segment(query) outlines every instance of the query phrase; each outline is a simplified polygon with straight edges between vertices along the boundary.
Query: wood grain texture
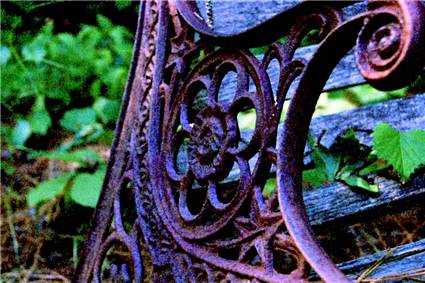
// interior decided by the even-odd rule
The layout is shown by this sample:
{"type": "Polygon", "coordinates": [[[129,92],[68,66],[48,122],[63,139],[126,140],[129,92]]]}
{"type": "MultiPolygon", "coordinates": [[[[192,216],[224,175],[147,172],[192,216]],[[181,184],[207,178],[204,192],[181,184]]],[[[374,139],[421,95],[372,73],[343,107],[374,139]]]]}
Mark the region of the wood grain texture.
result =
{"type": "MultiPolygon", "coordinates": [[[[286,10],[288,10],[304,1],[302,0],[269,0],[257,1],[237,0],[233,1],[219,0],[212,0],[212,7],[214,18],[214,30],[217,32],[227,34],[232,34],[246,30],[261,23],[286,10]]],[[[343,9],[344,18],[347,19],[366,10],[366,1],[356,3],[347,1],[346,4],[348,6],[343,9]]],[[[205,0],[197,0],[198,7],[203,18],[206,19],[205,0]]],[[[328,1],[327,4],[332,5],[336,4],[341,5],[339,3],[328,1]]],[[[318,6],[323,6],[323,3],[317,3],[318,6]]]]}
{"type": "Polygon", "coordinates": [[[336,114],[321,116],[313,119],[310,129],[313,135],[317,137],[322,131],[326,131],[321,141],[324,146],[328,147],[333,144],[336,138],[350,128],[357,129],[356,133],[359,138],[361,143],[369,146],[373,143],[370,134],[378,122],[388,123],[398,130],[418,129],[425,130],[425,94],[419,94],[409,98],[396,99],[381,103],[374,104],[353,110],[341,112],[336,114]]]}
{"type": "Polygon", "coordinates": [[[368,217],[379,210],[384,213],[390,213],[392,209],[410,201],[417,202],[425,200],[425,176],[418,176],[413,183],[403,187],[399,182],[380,177],[375,177],[375,183],[379,185],[380,192],[375,196],[369,196],[362,192],[356,191],[345,185],[338,182],[317,188],[311,191],[304,193],[304,200],[311,223],[315,226],[331,222],[340,222],[344,221],[349,217],[351,221],[355,218],[368,217]]]}
{"type": "MultiPolygon", "coordinates": [[[[385,261],[370,274],[367,278],[378,278],[394,274],[398,274],[421,268],[425,268],[425,238],[416,242],[407,244],[397,247],[395,251],[391,255],[387,256],[385,261]]],[[[340,264],[337,266],[344,272],[353,280],[357,278],[372,265],[388,253],[388,249],[374,254],[358,258],[358,259],[340,264]]],[[[415,282],[406,280],[401,282],[415,282]]],[[[425,275],[419,278],[425,279],[425,275]]]]}
{"type": "MultiPolygon", "coordinates": [[[[366,82],[359,72],[355,64],[354,49],[353,49],[340,61],[333,71],[326,84],[323,90],[324,92],[357,85],[362,84],[366,82]]],[[[226,76],[220,87],[220,101],[231,101],[235,94],[234,80],[230,77],[226,79],[226,76]]],[[[272,84],[272,89],[276,89],[277,84],[279,80],[280,74],[279,65],[276,63],[268,66],[267,73],[272,84]]],[[[300,59],[309,60],[317,48],[317,44],[312,46],[304,47],[297,50],[293,58],[300,59]]],[[[286,98],[287,100],[291,98],[295,92],[299,82],[299,77],[292,84],[287,94],[286,98]]],[[[251,80],[250,85],[250,90],[255,90],[255,87],[251,80]]],[[[263,55],[258,55],[256,59],[262,60],[263,55]]]]}
{"type": "MultiPolygon", "coordinates": [[[[411,243],[399,246],[389,254],[389,250],[385,250],[349,261],[343,263],[337,264],[338,268],[342,270],[351,280],[356,280],[363,273],[368,270],[375,263],[380,260],[385,256],[385,259],[366,279],[377,278],[381,278],[385,276],[401,274],[410,271],[425,268],[425,239],[424,239],[411,243]]],[[[318,276],[313,271],[309,279],[313,281],[319,280],[318,276]]],[[[418,282],[416,281],[409,281],[407,278],[402,280],[394,281],[383,281],[386,282],[418,282]]],[[[425,280],[425,274],[418,278],[425,280]]]]}

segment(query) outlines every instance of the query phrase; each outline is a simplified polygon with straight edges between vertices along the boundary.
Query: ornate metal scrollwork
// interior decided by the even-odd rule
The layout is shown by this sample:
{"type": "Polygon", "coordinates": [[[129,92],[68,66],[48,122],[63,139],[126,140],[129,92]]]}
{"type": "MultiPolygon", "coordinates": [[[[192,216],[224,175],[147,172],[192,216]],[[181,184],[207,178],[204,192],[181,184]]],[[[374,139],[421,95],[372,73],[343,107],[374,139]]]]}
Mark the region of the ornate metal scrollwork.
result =
{"type": "Polygon", "coordinates": [[[158,199],[163,207],[165,215],[173,220],[174,228],[186,239],[202,239],[216,233],[230,221],[248,196],[250,184],[256,172],[250,172],[248,161],[257,153],[262,154],[265,146],[264,142],[266,133],[262,130],[267,126],[267,115],[271,110],[271,92],[269,84],[264,84],[266,75],[256,58],[250,54],[235,50],[221,50],[211,54],[197,64],[184,81],[175,98],[169,96],[171,108],[164,113],[162,150],[167,174],[161,178],[161,185],[158,191],[163,191],[158,199]],[[257,114],[256,125],[251,140],[240,146],[240,134],[237,121],[237,114],[243,109],[252,105],[257,114]],[[232,101],[218,102],[218,94],[222,78],[231,70],[237,71],[238,85],[232,101]],[[186,172],[178,172],[177,163],[177,151],[182,145],[187,138],[187,157],[186,172]],[[236,165],[239,182],[237,186],[224,188],[220,187],[220,183],[236,165]],[[201,109],[193,109],[193,101],[197,93],[203,89],[207,92],[206,105],[201,109]],[[248,92],[248,80],[254,81],[257,92],[248,92]],[[193,189],[195,180],[199,188],[193,189]],[[199,201],[201,205],[194,207],[199,201]]]}
{"type": "Polygon", "coordinates": [[[425,10],[422,2],[406,1],[370,2],[369,11],[344,21],[339,4],[325,2],[320,5],[304,2],[251,29],[235,35],[224,35],[214,32],[200,16],[194,1],[184,2],[151,1],[142,3],[133,69],[131,73],[108,173],[90,237],[82,254],[75,281],[98,281],[117,274],[138,282],[142,281],[141,237],[153,259],[153,280],[163,282],[214,282],[247,280],[273,282],[306,282],[309,274],[309,264],[326,282],[344,282],[348,281],[320,247],[312,232],[303,202],[301,187],[304,150],[310,121],[319,95],[336,64],[356,44],[357,64],[364,77],[379,88],[391,88],[406,84],[424,65],[424,56],[417,53],[424,48],[425,10]],[[293,57],[305,34],[314,29],[320,29],[320,44],[312,58],[307,62],[293,57]],[[121,242],[129,252],[130,264],[115,263],[109,272],[102,271],[102,265],[113,242],[121,242]],[[247,108],[256,112],[255,126],[250,137],[243,137],[236,116],[247,108]],[[283,132],[277,131],[288,88],[299,75],[300,80],[286,115],[283,132]],[[280,73],[277,91],[273,93],[267,71],[268,66],[274,58],[280,64],[280,73]],[[232,95],[221,99],[220,92],[224,78],[230,72],[236,73],[236,86],[232,95]],[[263,190],[273,167],[277,168],[277,189],[270,197],[263,190]],[[134,225],[126,228],[123,209],[123,198],[130,199],[135,214],[126,220],[134,225]],[[269,48],[261,62],[247,49],[260,44],[269,44],[269,48]],[[286,40],[283,44],[275,41],[284,35],[286,40]]]}

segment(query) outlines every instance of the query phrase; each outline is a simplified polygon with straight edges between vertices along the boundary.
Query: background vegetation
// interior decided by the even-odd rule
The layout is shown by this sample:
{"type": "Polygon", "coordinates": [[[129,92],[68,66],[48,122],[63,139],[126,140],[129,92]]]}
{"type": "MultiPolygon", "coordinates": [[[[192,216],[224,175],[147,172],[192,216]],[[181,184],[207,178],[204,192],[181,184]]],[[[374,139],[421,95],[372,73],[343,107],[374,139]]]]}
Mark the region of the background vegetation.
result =
{"type": "MultiPolygon", "coordinates": [[[[88,225],[99,195],[114,128],[127,75],[132,49],[132,43],[137,15],[137,3],[129,1],[103,2],[20,1],[14,2],[2,2],[1,13],[1,126],[1,200],[1,269],[5,279],[27,280],[34,270],[59,278],[70,276],[78,258],[77,252],[87,232],[88,225]]],[[[373,149],[361,145],[353,131],[348,131],[333,148],[327,149],[311,138],[309,142],[312,149],[313,164],[304,173],[306,188],[338,180],[376,193],[379,189],[365,177],[370,173],[393,168],[401,181],[406,182],[411,174],[425,162],[425,135],[423,131],[399,133],[388,125],[382,124],[375,129],[373,149]],[[398,147],[400,154],[395,156],[390,152],[398,147]],[[418,158],[410,158],[412,151],[418,158]]],[[[318,106],[317,115],[328,114],[410,94],[423,86],[419,80],[415,85],[392,93],[379,92],[366,85],[323,94],[318,106]]],[[[238,117],[243,128],[251,128],[255,119],[254,113],[248,112],[238,117]]],[[[274,189],[276,183],[272,179],[267,184],[265,191],[267,197],[274,189]]],[[[265,52],[258,48],[255,53],[265,52]]]]}
{"type": "Polygon", "coordinates": [[[88,225],[99,195],[114,129],[126,80],[132,52],[133,36],[137,19],[138,3],[129,1],[103,2],[14,1],[1,3],[1,102],[2,182],[1,271],[17,279],[25,280],[33,270],[51,270],[69,277],[77,260],[77,251],[87,232],[88,225]]]}

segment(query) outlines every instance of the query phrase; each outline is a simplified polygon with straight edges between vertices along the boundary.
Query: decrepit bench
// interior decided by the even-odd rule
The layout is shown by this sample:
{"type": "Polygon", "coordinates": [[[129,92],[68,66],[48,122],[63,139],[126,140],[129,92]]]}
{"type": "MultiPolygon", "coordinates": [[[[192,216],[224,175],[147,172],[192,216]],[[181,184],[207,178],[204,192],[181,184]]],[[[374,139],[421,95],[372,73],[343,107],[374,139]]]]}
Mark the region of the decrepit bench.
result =
{"type": "Polygon", "coordinates": [[[306,146],[308,133],[328,147],[346,130],[353,127],[363,130],[362,143],[371,145],[370,132],[378,122],[385,122],[400,130],[425,129],[425,94],[419,94],[406,98],[375,104],[354,110],[312,119],[319,96],[324,92],[367,83],[381,90],[391,90],[406,86],[423,73],[425,62],[425,4],[421,1],[376,1],[362,2],[340,1],[247,1],[243,2],[219,1],[141,1],[133,58],[104,185],[92,224],[90,235],[80,255],[80,262],[75,273],[74,282],[143,282],[304,282],[320,278],[326,282],[348,282],[357,278],[385,255],[385,260],[369,273],[368,278],[384,278],[396,274],[425,273],[425,239],[415,239],[392,249],[385,248],[335,264],[326,251],[332,250],[332,245],[322,246],[315,235],[324,230],[342,229],[363,219],[369,220],[416,207],[422,214],[425,193],[424,178],[420,176],[406,186],[388,178],[376,177],[381,193],[371,196],[359,193],[338,182],[302,192],[302,171],[309,158],[306,146]],[[237,114],[249,109],[255,112],[255,124],[252,130],[243,130],[238,124],[237,114]],[[263,191],[270,177],[276,178],[276,189],[267,198],[263,191]],[[314,30],[319,32],[316,44],[304,46],[303,39],[314,30]],[[121,258],[109,254],[117,246],[129,252],[121,258]],[[253,48],[265,45],[264,54],[254,54],[253,48]]]}

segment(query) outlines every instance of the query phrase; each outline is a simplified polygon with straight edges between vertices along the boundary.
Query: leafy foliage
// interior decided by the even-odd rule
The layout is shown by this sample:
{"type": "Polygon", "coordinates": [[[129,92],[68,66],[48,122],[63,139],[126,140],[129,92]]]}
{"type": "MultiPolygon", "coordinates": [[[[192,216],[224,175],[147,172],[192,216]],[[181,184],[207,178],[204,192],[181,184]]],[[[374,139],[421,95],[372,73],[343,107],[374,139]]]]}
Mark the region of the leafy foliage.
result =
{"type": "Polygon", "coordinates": [[[46,181],[41,183],[35,188],[30,191],[27,196],[27,202],[30,207],[35,207],[40,203],[44,201],[52,199],[64,191],[67,185],[73,176],[73,173],[66,173],[60,176],[46,181]]]}
{"type": "Polygon", "coordinates": [[[415,130],[404,132],[400,132],[389,125],[384,123],[378,123],[373,132],[373,149],[360,144],[360,143],[352,129],[348,130],[343,136],[339,137],[334,145],[333,144],[329,150],[319,143],[315,145],[311,137],[309,143],[313,149],[311,153],[315,168],[303,171],[304,187],[313,187],[332,182],[336,180],[343,182],[352,187],[358,187],[376,193],[379,191],[378,186],[370,183],[364,176],[386,169],[391,165],[401,178],[401,182],[406,182],[414,171],[425,164],[425,131],[419,130],[415,130]]]}
{"type": "Polygon", "coordinates": [[[67,262],[76,264],[78,257],[77,246],[83,240],[89,225],[89,219],[98,200],[105,174],[107,150],[112,140],[113,130],[119,112],[121,96],[124,89],[132,50],[132,34],[125,28],[112,23],[121,23],[132,29],[136,23],[138,3],[124,0],[117,2],[104,2],[71,4],[54,1],[9,1],[1,4],[1,39],[0,48],[2,131],[2,157],[1,168],[3,193],[10,197],[10,219],[14,219],[14,212],[25,217],[25,221],[13,221],[19,231],[25,231],[25,238],[17,233],[18,241],[14,241],[15,258],[6,260],[14,271],[35,266],[40,258],[45,266],[60,266],[61,270],[67,262]],[[43,250],[43,255],[32,257],[37,251],[43,250]],[[107,14],[110,19],[98,14],[107,14]],[[72,255],[64,251],[73,250],[72,255]],[[68,245],[72,237],[72,247],[68,245]]]}
{"type": "Polygon", "coordinates": [[[19,146],[23,146],[25,142],[31,134],[32,130],[29,122],[25,120],[21,119],[19,120],[18,120],[15,127],[12,132],[11,138],[11,142],[16,145],[19,146]]]}
{"type": "Polygon", "coordinates": [[[71,152],[37,152],[34,156],[44,157],[50,159],[60,160],[70,162],[76,162],[79,166],[77,171],[65,173],[58,177],[41,182],[38,186],[30,191],[27,196],[27,202],[30,207],[35,207],[40,203],[50,200],[59,195],[63,194],[68,197],[73,201],[81,205],[94,208],[99,197],[104,177],[106,173],[105,165],[105,161],[93,151],[84,149],[71,152]],[[93,174],[86,171],[93,167],[98,169],[93,174]]]}
{"type": "Polygon", "coordinates": [[[319,143],[315,144],[311,135],[309,138],[309,144],[312,149],[311,156],[315,167],[303,172],[304,187],[313,187],[328,183],[335,181],[340,181],[352,187],[357,187],[374,193],[378,192],[378,186],[372,184],[362,176],[359,171],[377,158],[370,156],[371,151],[368,147],[361,145],[354,131],[350,129],[343,135],[339,137],[329,150],[319,143]]]}
{"type": "Polygon", "coordinates": [[[73,132],[77,133],[86,126],[96,123],[96,113],[92,108],[86,107],[88,108],[74,109],[70,110],[66,112],[60,121],[61,126],[66,129],[73,132]]]}
{"type": "Polygon", "coordinates": [[[84,173],[78,174],[74,180],[69,193],[70,198],[77,203],[83,206],[92,207],[92,208],[96,207],[97,202],[101,192],[101,188],[106,171],[104,169],[96,171],[94,174],[84,173]]]}
{"type": "Polygon", "coordinates": [[[415,130],[403,132],[399,132],[388,124],[381,123],[376,126],[373,137],[374,137],[374,149],[379,158],[386,160],[398,173],[403,181],[407,181],[410,175],[418,168],[422,165],[425,165],[425,131],[421,130],[415,130]]]}
{"type": "Polygon", "coordinates": [[[65,33],[53,34],[53,23],[47,24],[30,40],[17,47],[12,39],[2,41],[1,52],[2,77],[1,93],[2,105],[16,117],[16,121],[11,121],[6,127],[12,126],[11,136],[6,137],[10,145],[22,148],[31,135],[46,135],[51,127],[60,126],[69,132],[82,134],[81,130],[96,128],[98,137],[108,128],[112,126],[117,117],[119,111],[120,97],[124,88],[132,49],[131,34],[123,27],[114,25],[105,17],[98,15],[98,27],[94,26],[84,25],[76,35],[65,33]],[[60,120],[59,125],[52,121],[60,120]]]}

